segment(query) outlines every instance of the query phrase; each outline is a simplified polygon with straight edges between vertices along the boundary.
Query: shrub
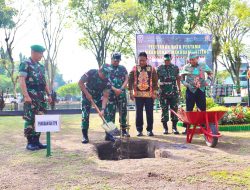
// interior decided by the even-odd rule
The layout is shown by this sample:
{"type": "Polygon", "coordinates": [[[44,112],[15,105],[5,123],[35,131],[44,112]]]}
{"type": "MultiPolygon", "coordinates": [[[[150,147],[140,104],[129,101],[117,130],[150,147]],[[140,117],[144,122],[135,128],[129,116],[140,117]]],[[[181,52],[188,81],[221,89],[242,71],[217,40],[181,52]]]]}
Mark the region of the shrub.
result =
{"type": "Polygon", "coordinates": [[[242,124],[250,122],[250,111],[245,107],[243,107],[239,105],[238,106],[234,106],[230,108],[229,109],[229,110],[220,121],[220,124],[242,124]]]}

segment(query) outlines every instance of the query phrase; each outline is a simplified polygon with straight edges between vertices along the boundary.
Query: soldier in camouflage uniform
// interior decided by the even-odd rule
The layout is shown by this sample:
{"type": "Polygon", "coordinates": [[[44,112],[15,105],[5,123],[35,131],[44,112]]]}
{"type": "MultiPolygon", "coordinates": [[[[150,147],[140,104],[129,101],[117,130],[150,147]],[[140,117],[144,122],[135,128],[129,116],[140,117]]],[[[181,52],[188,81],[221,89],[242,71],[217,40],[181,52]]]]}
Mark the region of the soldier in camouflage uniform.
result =
{"type": "Polygon", "coordinates": [[[112,89],[109,96],[109,101],[107,105],[107,108],[104,115],[107,122],[111,122],[115,123],[115,118],[116,110],[118,107],[119,113],[119,120],[122,131],[122,135],[125,136],[129,136],[129,135],[126,130],[127,126],[126,122],[127,112],[127,102],[126,91],[125,87],[127,86],[128,80],[128,73],[125,67],[121,65],[119,65],[119,63],[121,59],[121,54],[118,52],[116,52],[112,54],[111,59],[111,66],[110,66],[112,70],[110,76],[110,80],[112,84],[112,89]]]}
{"type": "MultiPolygon", "coordinates": [[[[169,119],[169,108],[177,112],[178,108],[178,97],[181,92],[180,83],[179,68],[171,63],[171,54],[165,54],[164,56],[164,60],[165,64],[159,66],[157,70],[158,77],[159,81],[159,87],[160,85],[159,92],[160,102],[162,110],[162,116],[161,121],[163,124],[164,131],[163,134],[168,134],[168,127],[167,123],[169,119]]],[[[179,134],[179,133],[176,126],[178,121],[178,119],[175,115],[171,113],[172,127],[173,133],[175,134],[179,134]]]]}
{"type": "Polygon", "coordinates": [[[19,69],[19,75],[20,85],[24,98],[24,115],[23,117],[25,121],[24,128],[24,134],[28,141],[26,148],[27,149],[32,151],[40,149],[45,149],[46,145],[41,144],[39,140],[41,134],[34,131],[34,125],[35,115],[44,114],[47,106],[45,97],[47,93],[49,102],[51,102],[51,96],[49,92],[49,89],[46,83],[45,76],[45,69],[43,65],[39,63],[39,62],[43,56],[43,52],[45,51],[45,48],[39,45],[32,45],[31,48],[31,57],[25,61],[20,64],[19,69]]]}
{"type": "MultiPolygon", "coordinates": [[[[109,65],[105,64],[99,70],[95,69],[90,70],[82,76],[78,83],[80,88],[82,92],[82,123],[81,128],[82,126],[82,132],[83,136],[82,143],[85,144],[89,142],[88,134],[89,122],[89,117],[91,106],[91,101],[94,101],[101,111],[101,114],[104,115],[104,111],[108,102],[109,92],[112,86],[108,79],[110,75],[111,70],[109,65]]],[[[110,137],[106,133],[106,139],[110,137]]]]}

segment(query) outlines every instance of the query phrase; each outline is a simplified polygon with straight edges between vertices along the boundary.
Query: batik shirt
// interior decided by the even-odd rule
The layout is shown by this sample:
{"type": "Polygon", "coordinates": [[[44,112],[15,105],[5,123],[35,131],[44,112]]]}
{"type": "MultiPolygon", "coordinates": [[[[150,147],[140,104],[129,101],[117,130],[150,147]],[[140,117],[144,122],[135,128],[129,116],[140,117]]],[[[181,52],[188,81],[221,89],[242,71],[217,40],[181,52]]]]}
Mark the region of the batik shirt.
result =
{"type": "Polygon", "coordinates": [[[208,85],[208,81],[206,81],[205,76],[205,72],[210,73],[213,71],[204,63],[198,63],[197,66],[193,66],[190,64],[185,65],[182,71],[181,70],[181,75],[185,75],[185,77],[186,78],[182,79],[182,84],[188,87],[189,90],[193,93],[195,93],[198,88],[204,92],[205,91],[205,87],[208,85]]]}
{"type": "Polygon", "coordinates": [[[177,95],[178,93],[177,85],[176,82],[179,77],[179,70],[178,66],[176,66],[172,64],[167,65],[163,64],[165,65],[160,65],[157,70],[158,77],[159,83],[159,91],[160,95],[173,96],[177,95]]]}
{"type": "Polygon", "coordinates": [[[134,96],[137,97],[142,97],[151,98],[154,92],[155,93],[158,89],[158,79],[157,74],[155,70],[152,66],[148,65],[142,67],[138,65],[133,68],[129,75],[129,90],[134,90],[134,96]]]}

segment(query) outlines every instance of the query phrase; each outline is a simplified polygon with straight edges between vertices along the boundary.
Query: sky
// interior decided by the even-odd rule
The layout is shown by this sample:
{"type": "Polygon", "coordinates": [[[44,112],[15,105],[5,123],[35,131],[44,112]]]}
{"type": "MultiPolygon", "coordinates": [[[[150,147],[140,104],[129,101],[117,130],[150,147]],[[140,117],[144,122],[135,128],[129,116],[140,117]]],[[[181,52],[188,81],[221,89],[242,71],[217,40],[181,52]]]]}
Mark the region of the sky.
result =
{"type": "MultiPolygon", "coordinates": [[[[59,48],[57,60],[59,72],[63,75],[64,80],[67,82],[78,82],[82,75],[86,72],[91,69],[97,69],[98,67],[95,57],[91,51],[86,49],[78,44],[81,34],[74,25],[69,28],[65,28],[63,32],[63,39],[59,48]]],[[[31,11],[31,16],[27,20],[27,21],[18,31],[15,39],[13,53],[15,61],[19,61],[19,53],[21,53],[28,57],[30,56],[30,46],[34,44],[39,44],[44,46],[44,44],[41,32],[41,27],[39,21],[39,13],[35,11],[31,11]]],[[[124,59],[124,55],[120,64],[123,65],[130,71],[135,63],[134,63],[133,59],[124,59]]],[[[20,6],[20,2],[28,3],[24,5],[26,10],[35,10],[28,1],[18,1],[16,5],[17,10],[20,6]]],[[[0,31],[0,47],[2,44],[5,48],[3,31],[0,31]]],[[[110,54],[107,58],[107,63],[111,62],[110,61],[110,54]]]]}
{"type": "MultiPolygon", "coordinates": [[[[77,28],[73,26],[69,28],[64,29],[64,37],[59,50],[57,62],[58,62],[58,68],[60,73],[63,74],[63,77],[66,82],[77,82],[84,73],[91,69],[97,69],[98,65],[92,52],[88,50],[83,47],[79,46],[78,42],[81,34],[77,28]]],[[[26,3],[28,4],[24,4],[26,11],[31,10],[31,15],[28,19],[26,23],[18,30],[15,41],[15,47],[13,51],[15,61],[19,61],[19,53],[22,52],[26,57],[30,57],[30,45],[37,44],[44,45],[41,32],[41,28],[39,24],[39,14],[31,5],[28,1],[16,1],[26,3]]],[[[120,64],[125,66],[129,72],[135,64],[134,59],[124,59],[124,55],[120,64]]],[[[1,42],[4,36],[3,33],[0,33],[0,44],[4,46],[1,42]]],[[[110,54],[107,58],[107,63],[111,62],[110,61],[110,54]]],[[[248,34],[247,40],[248,42],[250,38],[248,34]]],[[[20,4],[17,3],[17,9],[20,4]]]]}

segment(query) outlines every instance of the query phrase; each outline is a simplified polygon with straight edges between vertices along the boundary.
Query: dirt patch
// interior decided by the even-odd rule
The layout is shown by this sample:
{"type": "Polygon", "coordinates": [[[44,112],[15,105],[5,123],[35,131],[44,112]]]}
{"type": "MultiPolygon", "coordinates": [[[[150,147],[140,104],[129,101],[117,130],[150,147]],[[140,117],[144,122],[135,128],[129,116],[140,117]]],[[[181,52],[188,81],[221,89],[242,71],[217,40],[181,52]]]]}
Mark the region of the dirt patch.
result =
{"type": "MultiPolygon", "coordinates": [[[[99,154],[102,150],[106,157],[114,158],[109,151],[111,144],[104,141],[105,134],[100,127],[99,123],[95,124],[96,128],[91,128],[89,134],[90,144],[81,144],[81,131],[79,123],[81,117],[63,117],[63,124],[61,133],[52,133],[52,156],[47,159],[45,150],[30,152],[25,150],[26,141],[22,135],[22,126],[18,124],[16,120],[12,119],[0,119],[0,160],[0,189],[22,190],[37,189],[42,189],[103,190],[117,189],[122,190],[131,190],[138,189],[142,190],[189,189],[250,189],[249,179],[250,163],[250,132],[238,133],[223,132],[218,144],[215,148],[207,147],[203,136],[195,135],[191,144],[185,143],[185,136],[172,134],[166,135],[162,135],[162,130],[159,113],[155,118],[154,138],[145,136],[137,138],[135,129],[131,127],[130,150],[126,152],[126,145],[120,145],[125,152],[121,154],[123,159],[116,156],[114,160],[109,159],[103,160],[99,154]],[[137,152],[141,151],[141,155],[146,155],[146,158],[136,159],[132,159],[131,152],[137,152]]],[[[41,141],[45,143],[45,136],[43,133],[41,141]]]]}

